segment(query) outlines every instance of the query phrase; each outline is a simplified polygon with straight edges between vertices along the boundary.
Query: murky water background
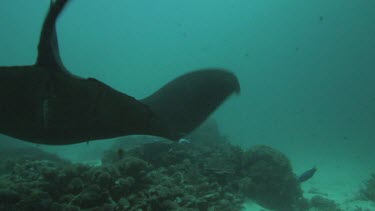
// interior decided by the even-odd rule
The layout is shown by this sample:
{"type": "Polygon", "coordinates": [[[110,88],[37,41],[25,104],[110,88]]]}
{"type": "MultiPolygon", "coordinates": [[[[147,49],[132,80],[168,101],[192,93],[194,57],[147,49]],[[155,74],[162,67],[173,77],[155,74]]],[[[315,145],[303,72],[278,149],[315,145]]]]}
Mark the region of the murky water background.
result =
{"type": "MultiPolygon", "coordinates": [[[[235,144],[247,147],[257,144],[265,144],[280,150],[290,158],[296,172],[301,172],[315,165],[319,168],[315,180],[346,185],[350,181],[355,185],[359,184],[374,171],[375,126],[375,58],[375,2],[369,0],[297,1],[199,0],[179,1],[167,0],[149,1],[145,0],[137,1],[113,0],[109,2],[97,1],[72,1],[59,19],[57,28],[62,58],[69,70],[79,76],[96,78],[123,92],[138,98],[143,98],[170,80],[188,71],[206,67],[224,67],[236,73],[241,83],[241,96],[233,97],[217,110],[213,117],[217,119],[222,132],[235,144]]],[[[0,8],[0,66],[31,64],[36,60],[36,48],[43,19],[49,5],[49,1],[2,0],[0,8]]],[[[65,147],[42,147],[72,159],[93,159],[100,154],[102,148],[111,144],[106,140],[65,147]]],[[[6,137],[12,144],[19,141],[6,137]]]]}

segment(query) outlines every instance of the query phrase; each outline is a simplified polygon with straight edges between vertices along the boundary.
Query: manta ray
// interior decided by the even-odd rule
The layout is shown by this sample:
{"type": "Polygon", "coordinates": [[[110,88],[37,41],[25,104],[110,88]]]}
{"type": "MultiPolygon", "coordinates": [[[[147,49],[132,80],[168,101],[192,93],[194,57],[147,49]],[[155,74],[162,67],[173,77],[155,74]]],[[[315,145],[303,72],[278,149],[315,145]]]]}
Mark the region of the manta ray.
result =
{"type": "Polygon", "coordinates": [[[116,90],[100,81],[93,78],[84,78],[74,75],[65,66],[60,56],[56,31],[56,20],[66,6],[69,0],[52,1],[43,23],[38,46],[38,54],[35,64],[18,66],[0,66],[0,133],[29,142],[52,145],[63,145],[136,134],[157,136],[176,141],[181,139],[197,127],[219,106],[232,94],[241,92],[238,78],[231,72],[221,69],[203,69],[189,72],[171,81],[149,96],[143,99],[138,99],[116,90]]]}

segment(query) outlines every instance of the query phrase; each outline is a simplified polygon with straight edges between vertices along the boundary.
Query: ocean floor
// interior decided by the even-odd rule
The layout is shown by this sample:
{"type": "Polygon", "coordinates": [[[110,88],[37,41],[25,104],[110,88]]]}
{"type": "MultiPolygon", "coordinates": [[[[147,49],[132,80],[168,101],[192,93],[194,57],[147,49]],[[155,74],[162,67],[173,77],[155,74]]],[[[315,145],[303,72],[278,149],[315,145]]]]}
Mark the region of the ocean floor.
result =
{"type": "MultiPolygon", "coordinates": [[[[301,184],[301,189],[302,187],[304,197],[311,200],[313,197],[320,196],[330,200],[336,203],[338,210],[347,211],[371,211],[375,210],[375,201],[365,200],[360,196],[360,190],[365,187],[365,182],[371,178],[371,174],[375,173],[374,164],[371,162],[361,161],[353,162],[353,159],[343,158],[339,158],[331,156],[323,157],[324,162],[320,162],[317,172],[311,179],[301,184]]],[[[253,202],[250,201],[244,205],[244,211],[269,211],[253,202]]],[[[296,172],[303,172],[306,168],[305,162],[310,163],[308,157],[304,156],[306,162],[300,161],[293,163],[293,159],[292,161],[293,167],[296,172]]],[[[318,211],[322,210],[326,211],[330,211],[330,209],[311,209],[311,211],[318,211]]],[[[311,156],[311,160],[316,160],[316,157],[311,156]]]]}
{"type": "MultiPolygon", "coordinates": [[[[31,207],[40,210],[96,210],[104,206],[109,210],[189,210],[265,211],[269,210],[286,211],[375,211],[375,179],[373,163],[344,154],[340,157],[331,151],[314,156],[314,153],[302,155],[279,151],[270,147],[259,145],[244,149],[232,145],[225,136],[221,135],[215,123],[211,122],[188,137],[191,143],[179,144],[148,137],[139,136],[120,138],[122,140],[100,141],[65,147],[54,147],[27,145],[12,146],[0,142],[0,210],[27,210],[31,207]],[[297,176],[314,166],[318,169],[312,178],[302,183],[298,183],[297,176]]],[[[291,152],[301,152],[301,150],[294,150],[291,152]]]]}
{"type": "MultiPolygon", "coordinates": [[[[303,192],[303,196],[308,199],[311,199],[315,196],[320,196],[334,201],[341,210],[346,211],[371,211],[375,210],[375,202],[367,200],[360,199],[359,194],[360,189],[364,186],[365,181],[369,179],[371,174],[375,172],[373,169],[364,167],[363,162],[359,163],[353,163],[351,159],[345,162],[343,159],[331,158],[325,158],[324,164],[319,164],[319,170],[314,177],[301,185],[303,192]],[[348,163],[352,165],[341,165],[341,163],[348,163]]],[[[259,205],[253,201],[249,201],[244,203],[242,211],[272,211],[259,205]]],[[[297,162],[292,166],[301,172],[307,169],[303,162],[297,162]]],[[[89,159],[83,163],[90,165],[101,165],[101,160],[89,159]]],[[[71,153],[69,159],[75,159],[75,155],[71,153]]],[[[87,147],[81,146],[83,150],[91,151],[87,147]]],[[[312,209],[312,210],[319,211],[319,209],[312,209]]],[[[138,142],[136,145],[142,144],[138,142]]]]}
{"type": "MultiPolygon", "coordinates": [[[[297,175],[303,172],[313,165],[317,164],[318,171],[312,178],[301,185],[301,189],[303,190],[303,196],[308,199],[311,199],[315,196],[321,196],[335,202],[340,209],[344,211],[371,211],[375,210],[375,202],[361,199],[359,195],[360,189],[364,187],[365,183],[375,172],[375,164],[368,162],[366,158],[362,160],[355,156],[346,156],[344,155],[338,158],[329,153],[318,158],[314,152],[310,152],[312,153],[307,155],[293,154],[289,156],[294,170],[297,175]]],[[[81,152],[86,150],[87,159],[84,159],[84,163],[92,165],[99,165],[101,164],[100,160],[94,159],[100,155],[91,149],[95,149],[97,145],[103,145],[103,143],[97,142],[90,143],[90,147],[81,144],[76,150],[81,152]]],[[[249,201],[244,204],[243,211],[266,211],[267,209],[259,205],[253,201],[249,201]]],[[[82,157],[77,156],[77,153],[66,153],[65,157],[70,160],[78,160],[82,161],[82,157]]],[[[119,141],[117,140],[110,141],[106,140],[104,145],[109,146],[119,141]]],[[[61,149],[54,150],[53,147],[47,147],[47,150],[57,153],[61,153],[61,149]]],[[[137,142],[133,143],[129,142],[129,146],[137,146],[143,143],[141,142],[137,142]]]]}
{"type": "MultiPolygon", "coordinates": [[[[313,182],[304,184],[302,188],[304,192],[304,197],[310,199],[315,196],[322,196],[329,199],[334,201],[342,211],[371,211],[375,210],[375,202],[364,200],[358,199],[358,188],[362,183],[358,184],[358,183],[349,183],[344,185],[340,183],[341,184],[335,183],[321,183],[316,180],[313,182]]],[[[243,211],[268,211],[268,209],[264,208],[253,202],[250,201],[246,203],[245,202],[243,211]]],[[[319,211],[319,209],[311,209],[315,210],[319,211]]]]}

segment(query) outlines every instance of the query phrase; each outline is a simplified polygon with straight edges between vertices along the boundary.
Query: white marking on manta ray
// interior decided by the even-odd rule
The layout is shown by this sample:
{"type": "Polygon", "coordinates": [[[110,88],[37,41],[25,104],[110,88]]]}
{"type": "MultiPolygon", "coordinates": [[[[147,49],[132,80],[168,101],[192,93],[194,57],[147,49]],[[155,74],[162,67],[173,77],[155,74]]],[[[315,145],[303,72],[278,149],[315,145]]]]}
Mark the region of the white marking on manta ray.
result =
{"type": "Polygon", "coordinates": [[[191,142],[188,140],[183,138],[179,140],[178,143],[181,144],[188,144],[191,142]]]}

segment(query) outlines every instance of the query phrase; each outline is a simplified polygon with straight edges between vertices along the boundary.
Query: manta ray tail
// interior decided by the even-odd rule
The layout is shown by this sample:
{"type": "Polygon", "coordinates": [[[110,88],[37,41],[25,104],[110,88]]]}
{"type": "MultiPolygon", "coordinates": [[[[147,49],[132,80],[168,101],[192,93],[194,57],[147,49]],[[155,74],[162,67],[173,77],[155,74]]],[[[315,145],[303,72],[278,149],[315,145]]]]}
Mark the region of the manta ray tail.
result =
{"type": "Polygon", "coordinates": [[[149,106],[166,129],[168,130],[161,132],[163,134],[150,134],[160,136],[174,140],[177,140],[183,137],[200,125],[225,99],[233,93],[240,93],[240,86],[238,80],[235,75],[225,70],[209,69],[191,72],[183,75],[168,83],[150,96],[140,101],[149,106]]]}

